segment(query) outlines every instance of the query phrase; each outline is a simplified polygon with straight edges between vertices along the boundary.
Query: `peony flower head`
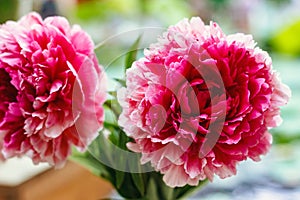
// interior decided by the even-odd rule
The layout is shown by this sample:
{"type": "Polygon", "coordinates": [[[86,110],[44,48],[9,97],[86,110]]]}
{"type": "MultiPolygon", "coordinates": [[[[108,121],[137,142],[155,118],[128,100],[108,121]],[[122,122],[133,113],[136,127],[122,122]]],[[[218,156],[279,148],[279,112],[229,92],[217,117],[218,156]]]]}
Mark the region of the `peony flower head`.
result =
{"type": "Polygon", "coordinates": [[[172,187],[188,185],[197,185],[201,180],[208,179],[212,181],[214,175],[225,178],[236,174],[236,167],[238,163],[249,158],[256,161],[260,160],[260,156],[266,154],[271,146],[272,138],[268,129],[278,126],[281,121],[279,107],[286,104],[290,96],[290,91],[288,87],[281,83],[276,73],[272,69],[271,59],[267,53],[258,48],[250,35],[239,34],[225,35],[216,23],[206,25],[197,17],[190,20],[185,19],[170,28],[159,38],[157,43],[153,44],[144,52],[145,56],[134,63],[127,72],[126,87],[119,90],[118,97],[123,110],[118,121],[128,136],[134,139],[134,143],[127,143],[130,150],[142,153],[141,163],[150,162],[155,169],[163,174],[163,178],[167,185],[172,187]]]}
{"type": "Polygon", "coordinates": [[[94,54],[94,46],[90,37],[77,25],[71,26],[64,17],[50,17],[43,20],[39,14],[33,12],[25,16],[16,22],[9,21],[0,26],[0,139],[0,148],[4,158],[26,155],[30,156],[35,163],[42,162],[48,162],[53,165],[61,166],[71,152],[71,145],[75,146],[80,150],[84,150],[87,146],[97,135],[97,131],[103,126],[103,110],[102,105],[105,99],[105,75],[94,54]]]}

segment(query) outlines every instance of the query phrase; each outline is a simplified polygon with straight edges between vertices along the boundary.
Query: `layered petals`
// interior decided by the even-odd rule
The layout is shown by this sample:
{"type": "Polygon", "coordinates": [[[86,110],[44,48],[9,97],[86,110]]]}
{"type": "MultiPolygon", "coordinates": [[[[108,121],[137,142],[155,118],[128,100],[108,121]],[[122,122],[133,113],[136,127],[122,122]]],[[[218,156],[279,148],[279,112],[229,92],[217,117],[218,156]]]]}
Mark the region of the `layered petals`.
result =
{"type": "Polygon", "coordinates": [[[122,88],[119,92],[119,101],[124,109],[118,121],[128,136],[133,138],[135,142],[127,144],[130,150],[142,153],[141,163],[150,162],[155,169],[163,174],[165,183],[172,187],[188,185],[196,185],[202,180],[206,179],[213,180],[214,175],[225,178],[236,174],[236,167],[238,163],[249,158],[258,161],[260,157],[268,152],[272,141],[269,129],[278,126],[281,120],[280,115],[280,107],[286,104],[290,96],[290,89],[279,80],[277,73],[273,71],[271,59],[267,53],[256,47],[252,36],[241,34],[225,35],[216,23],[206,25],[197,17],[190,20],[186,19],[171,27],[159,38],[157,43],[153,44],[144,52],[145,57],[133,63],[132,67],[127,70],[126,88],[122,88]]]}
{"type": "Polygon", "coordinates": [[[104,114],[102,105],[105,100],[105,76],[104,71],[98,62],[94,53],[94,45],[90,37],[77,25],[71,26],[65,17],[50,17],[43,20],[39,14],[32,12],[15,22],[9,21],[0,26],[0,93],[1,97],[0,104],[0,123],[1,153],[6,158],[26,155],[32,158],[35,163],[46,162],[56,166],[62,166],[71,152],[72,144],[80,150],[85,150],[92,140],[96,137],[98,132],[102,127],[104,114]]]}

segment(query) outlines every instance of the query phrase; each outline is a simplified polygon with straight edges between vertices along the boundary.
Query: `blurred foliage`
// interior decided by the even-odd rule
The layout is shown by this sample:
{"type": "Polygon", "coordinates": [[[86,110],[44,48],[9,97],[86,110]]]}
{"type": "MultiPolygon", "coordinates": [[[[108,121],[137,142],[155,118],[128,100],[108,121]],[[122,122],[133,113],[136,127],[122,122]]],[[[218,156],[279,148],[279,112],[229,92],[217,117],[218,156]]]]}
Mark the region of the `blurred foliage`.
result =
{"type": "Polygon", "coordinates": [[[161,21],[167,24],[175,23],[181,19],[185,17],[190,17],[191,13],[188,3],[186,1],[178,0],[163,0],[165,1],[157,0],[108,0],[92,0],[88,1],[85,1],[79,4],[77,10],[77,17],[84,20],[105,20],[112,19],[111,17],[117,16],[124,18],[133,18],[138,21],[144,17],[151,16],[151,18],[157,18],[161,21]]]}
{"type": "Polygon", "coordinates": [[[0,23],[4,23],[7,20],[15,20],[16,18],[17,11],[18,5],[18,0],[0,0],[0,23]]]}
{"type": "Polygon", "coordinates": [[[272,131],[273,140],[273,144],[275,145],[284,144],[288,145],[294,143],[300,143],[300,134],[288,134],[283,132],[279,132],[275,130],[276,131],[272,131]]]}
{"type": "Polygon", "coordinates": [[[300,20],[299,20],[294,23],[288,26],[283,28],[271,38],[270,37],[269,43],[270,47],[276,52],[288,55],[295,57],[299,57],[300,55],[300,42],[299,38],[300,34],[300,20]]]}
{"type": "Polygon", "coordinates": [[[77,15],[80,19],[87,20],[91,20],[91,19],[95,20],[99,19],[103,20],[107,19],[113,15],[120,15],[126,17],[137,13],[138,8],[140,4],[138,0],[129,0],[131,1],[123,0],[91,0],[89,1],[85,1],[79,4],[77,10],[77,15]]]}
{"type": "Polygon", "coordinates": [[[212,0],[208,2],[212,4],[210,5],[212,5],[216,8],[221,8],[227,5],[230,1],[231,0],[212,0]]]}
{"type": "Polygon", "coordinates": [[[149,0],[143,0],[143,8],[144,15],[152,16],[157,19],[168,25],[177,23],[177,22],[183,18],[187,18],[191,17],[191,10],[190,6],[186,1],[178,0],[149,0]]]}
{"type": "Polygon", "coordinates": [[[281,4],[289,3],[292,1],[290,0],[267,0],[273,3],[278,5],[279,6],[283,5],[281,4]]]}
{"type": "MultiPolygon", "coordinates": [[[[218,7],[219,7],[223,6],[227,4],[232,0],[211,0],[208,2],[210,2],[218,7]]],[[[269,1],[269,2],[277,4],[279,6],[285,3],[288,3],[292,0],[267,0],[265,1],[269,1]]],[[[235,2],[237,1],[235,0],[234,0],[235,2]]],[[[246,2],[248,0],[244,1],[246,2]]]]}

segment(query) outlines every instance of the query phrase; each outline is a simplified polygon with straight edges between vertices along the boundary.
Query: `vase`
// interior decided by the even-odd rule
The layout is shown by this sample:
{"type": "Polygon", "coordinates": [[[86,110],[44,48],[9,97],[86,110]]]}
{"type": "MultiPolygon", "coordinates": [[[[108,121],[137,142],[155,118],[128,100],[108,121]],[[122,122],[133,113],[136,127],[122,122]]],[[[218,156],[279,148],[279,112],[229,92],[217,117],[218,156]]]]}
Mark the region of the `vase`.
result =
{"type": "MultiPolygon", "coordinates": [[[[174,188],[167,186],[163,180],[163,175],[156,171],[148,164],[142,165],[140,162],[140,155],[135,153],[129,152],[127,148],[125,152],[126,145],[118,144],[116,147],[114,143],[115,140],[111,138],[107,138],[104,134],[100,134],[89,147],[85,153],[73,152],[71,159],[86,167],[96,175],[109,181],[113,186],[118,196],[114,195],[106,199],[111,199],[142,200],[167,200],[182,199],[190,195],[204,185],[208,181],[206,180],[202,181],[196,186],[185,185],[184,187],[176,187],[174,188]],[[125,149],[120,149],[121,146],[125,149]]],[[[128,137],[122,132],[116,133],[119,136],[118,141],[122,141],[122,143],[126,144],[128,137]]]]}

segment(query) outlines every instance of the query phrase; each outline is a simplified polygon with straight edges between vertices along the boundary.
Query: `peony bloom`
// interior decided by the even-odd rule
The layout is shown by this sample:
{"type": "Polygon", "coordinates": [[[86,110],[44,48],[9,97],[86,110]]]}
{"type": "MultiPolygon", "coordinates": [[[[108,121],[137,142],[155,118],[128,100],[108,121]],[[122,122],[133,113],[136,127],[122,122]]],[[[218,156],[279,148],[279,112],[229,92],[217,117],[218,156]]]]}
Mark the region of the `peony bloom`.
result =
{"type": "Polygon", "coordinates": [[[105,99],[104,71],[99,64],[93,51],[94,47],[90,37],[76,25],[71,27],[66,19],[62,17],[49,17],[43,21],[37,13],[30,13],[22,18],[17,22],[10,21],[0,26],[0,138],[1,152],[5,158],[26,155],[31,157],[35,163],[48,162],[52,165],[62,166],[70,153],[72,144],[80,150],[84,150],[97,135],[97,131],[103,126],[103,110],[102,105],[105,99]]]}
{"type": "Polygon", "coordinates": [[[123,111],[119,119],[119,123],[127,134],[134,139],[134,143],[127,143],[130,150],[142,153],[141,163],[150,162],[155,169],[163,174],[163,178],[167,185],[172,187],[188,185],[197,185],[199,181],[207,178],[212,181],[215,174],[222,178],[228,177],[236,174],[236,167],[239,162],[250,158],[255,161],[260,160],[260,156],[267,153],[272,142],[272,138],[268,130],[279,125],[281,121],[279,107],[286,104],[290,96],[290,89],[279,81],[277,74],[272,69],[271,59],[267,53],[258,48],[250,35],[236,34],[226,36],[217,24],[204,25],[200,18],[194,18],[190,20],[184,19],[174,26],[172,26],[159,38],[157,43],[151,45],[149,49],[145,51],[145,57],[135,62],[127,72],[126,88],[119,89],[118,96],[123,111]]]}

